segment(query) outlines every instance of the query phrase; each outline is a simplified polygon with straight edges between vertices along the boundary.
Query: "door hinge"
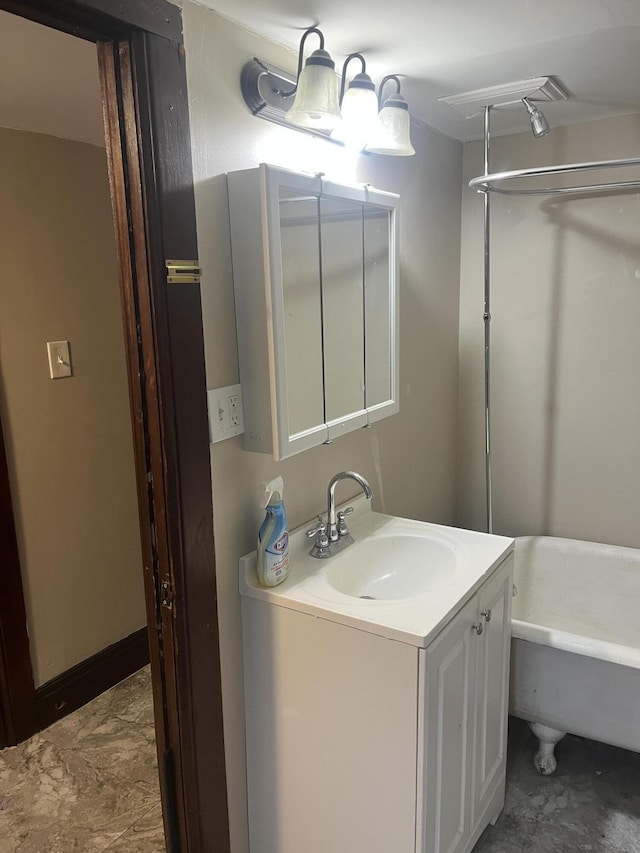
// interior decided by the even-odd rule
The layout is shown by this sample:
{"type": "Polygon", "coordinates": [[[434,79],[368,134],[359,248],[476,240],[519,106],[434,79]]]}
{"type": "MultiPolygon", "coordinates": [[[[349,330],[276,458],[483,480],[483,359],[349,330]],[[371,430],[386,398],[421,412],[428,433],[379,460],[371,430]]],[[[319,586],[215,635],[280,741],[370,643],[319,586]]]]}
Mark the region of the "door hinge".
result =
{"type": "Polygon", "coordinates": [[[168,581],[161,581],[161,604],[171,610],[173,606],[174,597],[174,593],[172,584],[168,581]]]}
{"type": "Polygon", "coordinates": [[[201,273],[199,262],[198,260],[176,260],[168,259],[165,261],[167,272],[167,283],[173,284],[188,283],[200,283],[201,273]]]}

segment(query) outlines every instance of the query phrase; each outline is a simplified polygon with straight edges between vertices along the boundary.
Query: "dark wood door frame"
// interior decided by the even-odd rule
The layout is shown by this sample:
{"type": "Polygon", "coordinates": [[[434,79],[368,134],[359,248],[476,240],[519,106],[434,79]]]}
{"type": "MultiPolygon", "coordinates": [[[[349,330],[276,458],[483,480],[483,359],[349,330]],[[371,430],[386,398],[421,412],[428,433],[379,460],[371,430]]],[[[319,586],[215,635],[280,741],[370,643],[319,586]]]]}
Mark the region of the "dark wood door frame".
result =
{"type": "MultiPolygon", "coordinates": [[[[0,0],[0,8],[98,43],[109,167],[118,253],[133,426],[156,726],[165,830],[170,852],[221,853],[230,850],[224,753],[209,448],[200,289],[198,283],[168,284],[166,259],[197,259],[197,249],[184,56],[180,10],[161,0],[0,0]]],[[[5,642],[6,622],[0,609],[0,670],[14,646],[5,642]]],[[[9,730],[13,716],[0,716],[0,735],[9,730]]]]}

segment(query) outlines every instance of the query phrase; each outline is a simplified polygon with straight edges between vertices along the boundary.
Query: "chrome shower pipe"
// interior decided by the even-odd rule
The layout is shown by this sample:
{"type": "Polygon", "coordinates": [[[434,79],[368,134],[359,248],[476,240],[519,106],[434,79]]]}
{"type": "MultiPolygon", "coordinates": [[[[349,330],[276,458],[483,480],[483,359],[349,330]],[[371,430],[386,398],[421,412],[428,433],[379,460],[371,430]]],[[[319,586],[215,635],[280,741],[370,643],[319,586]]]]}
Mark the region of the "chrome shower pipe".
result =
{"type": "MultiPolygon", "coordinates": [[[[488,534],[493,532],[492,482],[491,459],[491,403],[490,392],[491,388],[490,361],[490,330],[491,316],[490,309],[491,293],[490,270],[490,233],[491,193],[484,193],[484,308],[483,312],[484,330],[484,407],[485,429],[485,468],[486,508],[486,527],[488,534]]],[[[491,105],[486,105],[484,115],[484,175],[490,175],[490,119],[491,105]]]]}

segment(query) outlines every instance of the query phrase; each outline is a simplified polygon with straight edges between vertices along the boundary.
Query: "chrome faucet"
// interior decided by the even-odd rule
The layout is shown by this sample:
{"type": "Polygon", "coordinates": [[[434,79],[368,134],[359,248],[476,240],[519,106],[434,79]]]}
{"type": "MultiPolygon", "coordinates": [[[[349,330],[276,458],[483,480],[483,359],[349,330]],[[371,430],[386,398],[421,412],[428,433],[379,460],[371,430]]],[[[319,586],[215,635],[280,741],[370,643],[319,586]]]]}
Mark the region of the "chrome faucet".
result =
{"type": "Polygon", "coordinates": [[[355,472],[345,471],[337,474],[331,479],[328,489],[328,516],[326,526],[320,514],[314,528],[306,532],[307,536],[314,539],[314,545],[311,551],[311,555],[317,558],[328,558],[341,551],[354,541],[347,528],[345,517],[353,512],[353,508],[349,507],[343,511],[336,512],[335,503],[335,493],[337,485],[343,479],[353,479],[359,484],[368,500],[373,497],[373,492],[367,480],[355,472]]]}
{"type": "Polygon", "coordinates": [[[328,528],[327,535],[330,542],[336,542],[340,536],[348,535],[348,531],[344,522],[344,516],[353,510],[349,508],[342,513],[336,514],[335,503],[335,493],[337,484],[344,479],[353,479],[359,484],[368,500],[372,500],[373,492],[367,480],[356,472],[344,471],[337,474],[331,479],[328,489],[328,528]]]}

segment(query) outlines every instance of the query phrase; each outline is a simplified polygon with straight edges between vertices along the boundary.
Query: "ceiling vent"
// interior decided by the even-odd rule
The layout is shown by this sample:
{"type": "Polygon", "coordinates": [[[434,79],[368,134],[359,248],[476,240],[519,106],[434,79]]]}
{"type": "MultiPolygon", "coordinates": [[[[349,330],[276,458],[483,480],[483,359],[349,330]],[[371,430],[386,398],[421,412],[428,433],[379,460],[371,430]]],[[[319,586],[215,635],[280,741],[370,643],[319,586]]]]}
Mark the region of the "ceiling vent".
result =
{"type": "Polygon", "coordinates": [[[522,98],[526,98],[534,102],[549,102],[569,99],[570,94],[560,83],[556,78],[549,76],[528,79],[444,97],[437,99],[441,102],[445,103],[463,113],[467,118],[471,118],[483,112],[486,106],[490,105],[496,108],[508,108],[516,106],[521,107],[522,98]]]}

